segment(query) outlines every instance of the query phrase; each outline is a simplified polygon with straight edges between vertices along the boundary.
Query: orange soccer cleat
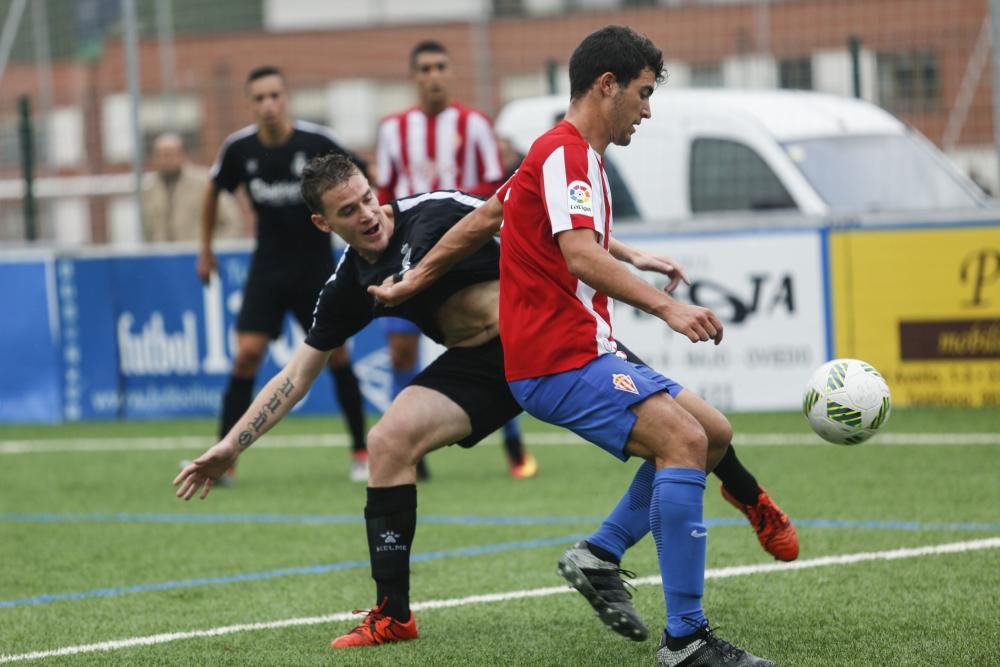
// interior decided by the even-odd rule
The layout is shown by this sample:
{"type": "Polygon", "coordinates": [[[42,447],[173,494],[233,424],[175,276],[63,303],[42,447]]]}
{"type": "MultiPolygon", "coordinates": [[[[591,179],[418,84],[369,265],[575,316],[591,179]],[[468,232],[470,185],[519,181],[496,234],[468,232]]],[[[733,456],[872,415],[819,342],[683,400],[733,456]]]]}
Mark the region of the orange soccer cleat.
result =
{"type": "Polygon", "coordinates": [[[354,610],[354,613],[366,613],[365,617],[357,626],[347,633],[331,641],[331,647],[335,649],[375,646],[387,643],[417,639],[419,635],[413,613],[405,624],[380,612],[386,603],[387,598],[376,608],[369,610],[354,610]]]}
{"type": "Polygon", "coordinates": [[[524,452],[522,459],[519,463],[512,458],[508,457],[511,475],[516,479],[530,479],[537,475],[539,468],[537,461],[529,452],[524,452]]]}
{"type": "Polygon", "coordinates": [[[755,532],[762,547],[777,560],[792,561],[796,559],[799,553],[799,543],[795,529],[786,513],[770,498],[766,491],[762,488],[755,505],[745,505],[732,495],[722,485],[721,490],[724,499],[743,513],[748,519],[755,532]]]}

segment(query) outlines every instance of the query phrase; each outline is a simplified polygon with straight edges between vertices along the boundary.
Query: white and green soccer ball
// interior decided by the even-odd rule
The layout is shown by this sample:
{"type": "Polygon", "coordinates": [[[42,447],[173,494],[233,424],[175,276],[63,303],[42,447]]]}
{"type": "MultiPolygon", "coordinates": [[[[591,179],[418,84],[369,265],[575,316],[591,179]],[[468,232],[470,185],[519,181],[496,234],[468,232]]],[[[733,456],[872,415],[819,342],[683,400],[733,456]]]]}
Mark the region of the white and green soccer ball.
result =
{"type": "Polygon", "coordinates": [[[868,363],[857,359],[833,359],[824,364],[813,373],[805,388],[803,400],[803,411],[812,428],[820,437],[834,444],[855,445],[868,440],[887,422],[891,409],[891,399],[888,385],[880,373],[868,363]]]}

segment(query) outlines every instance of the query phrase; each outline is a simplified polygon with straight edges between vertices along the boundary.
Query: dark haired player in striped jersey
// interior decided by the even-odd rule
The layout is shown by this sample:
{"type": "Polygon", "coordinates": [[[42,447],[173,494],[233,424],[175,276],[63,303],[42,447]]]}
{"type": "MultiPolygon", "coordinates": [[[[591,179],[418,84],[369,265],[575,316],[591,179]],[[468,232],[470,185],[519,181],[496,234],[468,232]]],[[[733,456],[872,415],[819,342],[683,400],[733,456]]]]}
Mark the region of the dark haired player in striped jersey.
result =
{"type": "MultiPolygon", "coordinates": [[[[490,119],[483,113],[452,98],[450,88],[452,73],[450,56],[444,45],[436,40],[424,40],[415,45],[410,54],[409,68],[418,96],[417,105],[387,116],[379,125],[376,152],[376,176],[378,200],[384,202],[431,191],[456,189],[483,197],[491,196],[503,182],[503,169],[499,147],[490,119]]],[[[385,318],[382,322],[386,335],[393,376],[393,394],[398,393],[418,371],[420,331],[410,323],[400,318],[385,318]]],[[[537,460],[524,448],[518,419],[503,426],[503,440],[512,477],[520,479],[534,478],[538,471],[537,460]]],[[[417,476],[428,474],[422,462],[417,476]]]]}
{"type": "MultiPolygon", "coordinates": [[[[317,295],[334,267],[329,234],[317,229],[309,220],[310,213],[300,195],[300,176],[308,159],[333,152],[349,155],[365,174],[366,163],[340,146],[328,127],[290,119],[287,108],[288,101],[283,75],[276,67],[262,66],[250,71],[245,86],[256,123],[231,134],[226,140],[211,171],[211,184],[206,193],[202,213],[201,251],[197,266],[198,277],[206,284],[217,265],[212,246],[219,192],[244,188],[257,214],[257,241],[243,295],[243,300],[237,324],[237,351],[229,383],[224,394],[219,429],[220,438],[230,430],[238,417],[250,406],[256,375],[271,340],[280,335],[285,314],[289,310],[307,332],[317,295]]],[[[329,365],[335,384],[337,396],[352,437],[351,480],[364,481],[368,478],[364,415],[360,389],[345,347],[332,352],[329,365]]]]}

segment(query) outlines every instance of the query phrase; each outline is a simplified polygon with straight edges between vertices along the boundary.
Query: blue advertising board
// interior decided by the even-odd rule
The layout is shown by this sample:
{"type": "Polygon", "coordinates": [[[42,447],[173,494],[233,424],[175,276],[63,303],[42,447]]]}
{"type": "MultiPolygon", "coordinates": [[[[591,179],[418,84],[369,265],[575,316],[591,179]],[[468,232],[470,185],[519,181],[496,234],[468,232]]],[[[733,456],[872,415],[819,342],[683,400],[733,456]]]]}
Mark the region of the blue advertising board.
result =
{"type": "MultiPolygon", "coordinates": [[[[9,422],[108,419],[151,419],[216,415],[236,351],[235,326],[250,258],[248,251],[218,253],[219,272],[209,285],[201,285],[195,274],[195,256],[193,252],[93,257],[64,256],[31,264],[22,262],[0,264],[0,278],[7,284],[18,284],[19,290],[5,290],[5,311],[22,314],[0,327],[0,339],[11,354],[5,355],[0,370],[17,381],[0,390],[0,421],[9,422]],[[51,290],[46,282],[46,265],[49,269],[51,290]]],[[[375,323],[352,340],[352,356],[369,409],[383,409],[388,404],[389,376],[383,335],[375,323]]],[[[257,390],[285,365],[304,338],[302,328],[289,316],[281,336],[273,342],[257,377],[257,390]]],[[[295,409],[303,414],[338,414],[331,381],[319,381],[295,409]]]]}
{"type": "Polygon", "coordinates": [[[0,263],[0,309],[4,315],[0,331],[0,377],[4,378],[0,386],[0,422],[52,422],[61,419],[62,390],[60,349],[57,344],[58,334],[58,321],[52,296],[54,288],[53,266],[51,258],[0,263]]]}

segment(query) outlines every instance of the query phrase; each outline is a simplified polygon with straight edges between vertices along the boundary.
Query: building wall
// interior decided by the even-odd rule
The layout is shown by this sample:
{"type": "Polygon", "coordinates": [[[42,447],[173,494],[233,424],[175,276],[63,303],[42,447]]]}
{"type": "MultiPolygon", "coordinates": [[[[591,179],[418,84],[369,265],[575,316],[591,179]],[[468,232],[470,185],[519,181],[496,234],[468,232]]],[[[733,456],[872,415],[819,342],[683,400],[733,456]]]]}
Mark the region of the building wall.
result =
{"type": "MultiPolygon", "coordinates": [[[[847,45],[851,35],[859,38],[866,57],[863,72],[871,77],[880,54],[931,51],[937,65],[937,100],[920,108],[893,110],[935,142],[941,142],[988,10],[986,0],[790,0],[763,6],[756,3],[691,4],[683,2],[627,10],[578,12],[566,15],[496,18],[486,22],[427,23],[303,31],[183,34],[176,37],[176,88],[189,105],[194,100],[196,125],[186,131],[197,162],[210,163],[226,134],[252,121],[243,96],[243,78],[251,67],[268,62],[285,69],[292,92],[314,101],[349,91],[363,109],[353,111],[335,101],[329,105],[327,120],[371,117],[363,127],[340,128],[355,149],[371,156],[376,116],[407,99],[408,53],[417,40],[432,38],[445,43],[452,53],[455,97],[495,114],[507,95],[546,91],[549,69],[564,77],[569,54],[584,35],[607,24],[627,24],[645,33],[663,50],[681,82],[692,79],[692,72],[717,66],[729,76],[726,85],[743,84],[752,63],[771,68],[748,82],[759,86],[774,80],[780,61],[833,53],[833,61],[848,64],[847,45]]],[[[81,127],[85,136],[76,138],[83,150],[63,150],[60,154],[86,156],[80,163],[41,165],[51,173],[99,173],[128,171],[127,159],[109,149],[105,99],[127,91],[122,42],[110,41],[94,62],[55,61],[53,105],[61,110],[62,128],[81,127]],[[66,121],[74,108],[81,116],[81,122],[66,121]]],[[[993,144],[989,58],[974,87],[956,147],[981,152],[993,144]]],[[[4,75],[0,119],[8,135],[19,94],[37,95],[37,72],[31,64],[11,63],[4,75]]],[[[148,99],[161,95],[159,50],[155,38],[144,38],[140,44],[141,87],[148,99]]],[[[0,160],[0,177],[16,176],[18,164],[0,160]]],[[[863,81],[867,97],[877,96],[877,85],[863,81]]]]}

